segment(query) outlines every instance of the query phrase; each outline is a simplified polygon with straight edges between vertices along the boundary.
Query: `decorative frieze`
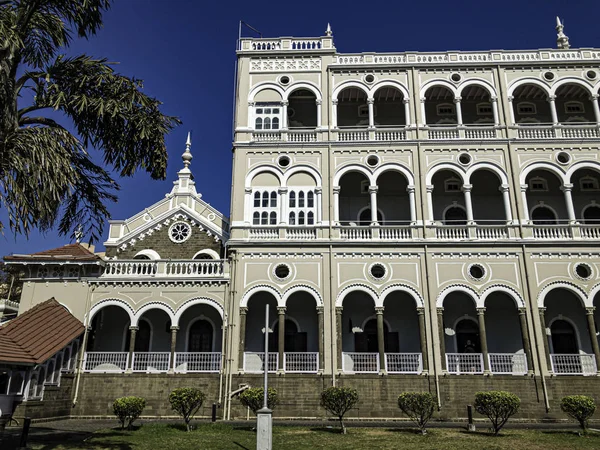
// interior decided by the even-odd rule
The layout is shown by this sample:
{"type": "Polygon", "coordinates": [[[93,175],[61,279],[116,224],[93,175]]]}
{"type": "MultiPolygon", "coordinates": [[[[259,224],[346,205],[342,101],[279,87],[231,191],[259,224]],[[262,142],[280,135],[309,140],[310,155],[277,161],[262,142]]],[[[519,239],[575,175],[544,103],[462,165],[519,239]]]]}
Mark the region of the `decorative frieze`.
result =
{"type": "Polygon", "coordinates": [[[319,71],[321,70],[321,58],[252,58],[250,65],[250,73],[255,72],[296,72],[319,71]]]}

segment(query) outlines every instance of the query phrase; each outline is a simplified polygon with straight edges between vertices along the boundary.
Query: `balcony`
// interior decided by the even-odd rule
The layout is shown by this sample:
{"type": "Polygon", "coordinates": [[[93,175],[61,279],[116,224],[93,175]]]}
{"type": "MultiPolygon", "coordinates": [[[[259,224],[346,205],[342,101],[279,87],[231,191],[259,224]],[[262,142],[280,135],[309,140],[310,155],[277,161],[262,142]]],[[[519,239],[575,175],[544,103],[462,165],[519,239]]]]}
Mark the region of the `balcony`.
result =
{"type": "MultiPolygon", "coordinates": [[[[317,373],[319,370],[319,352],[285,352],[283,355],[283,371],[286,373],[317,373]]],[[[244,372],[249,373],[264,373],[264,352],[244,352],[244,372]]],[[[276,372],[279,366],[279,352],[269,352],[269,360],[268,371],[272,373],[276,372]]]]}
{"type": "Polygon", "coordinates": [[[498,128],[492,125],[484,126],[478,125],[467,124],[459,126],[455,125],[451,126],[441,126],[429,125],[425,127],[426,134],[426,138],[430,140],[455,140],[462,139],[473,140],[496,139],[498,136],[498,128]]]}
{"type": "Polygon", "coordinates": [[[597,374],[597,369],[595,356],[592,354],[550,354],[551,360],[552,372],[556,375],[576,375],[593,376],[597,374]]]}
{"type": "Polygon", "coordinates": [[[457,374],[482,374],[484,371],[484,365],[483,354],[479,353],[446,353],[446,365],[448,373],[457,374]]]}
{"type": "Polygon", "coordinates": [[[88,372],[115,373],[121,373],[126,371],[129,364],[129,352],[86,352],[84,358],[83,371],[88,372]]]}
{"type": "Polygon", "coordinates": [[[170,352],[134,352],[132,356],[132,372],[158,373],[169,371],[171,360],[171,356],[170,352]]]}
{"type": "Polygon", "coordinates": [[[345,373],[378,373],[380,369],[379,353],[342,352],[342,371],[345,373]]]}
{"type": "Polygon", "coordinates": [[[488,355],[489,365],[491,373],[496,374],[521,375],[526,375],[528,370],[526,356],[524,353],[490,353],[488,355]]]}
{"type": "Polygon", "coordinates": [[[227,276],[225,269],[225,260],[181,260],[177,261],[167,260],[111,260],[106,262],[101,279],[170,278],[223,278],[227,276]]]}
{"type": "MultiPolygon", "coordinates": [[[[244,359],[243,363],[244,371],[248,373],[264,373],[264,352],[244,352],[244,359]]],[[[273,373],[277,371],[279,360],[279,356],[278,352],[268,352],[268,372],[273,373]]]]}
{"type": "Polygon", "coordinates": [[[556,125],[547,123],[548,124],[522,124],[511,128],[517,131],[517,139],[531,139],[535,140],[554,139],[566,138],[567,139],[587,139],[600,138],[600,126],[595,123],[562,124],[556,125]]]}
{"type": "Polygon", "coordinates": [[[199,373],[203,372],[208,373],[216,373],[220,372],[222,355],[220,352],[177,352],[175,355],[175,364],[174,371],[177,373],[199,373]]]}
{"type": "MultiPolygon", "coordinates": [[[[129,364],[129,352],[86,352],[83,367],[84,372],[101,373],[123,373],[130,369],[134,372],[151,373],[167,373],[171,368],[171,352],[133,352],[131,364],[129,364]]],[[[175,363],[174,372],[179,373],[219,373],[221,365],[221,352],[213,352],[197,353],[193,352],[176,352],[175,357],[175,363]]]]}
{"type": "Polygon", "coordinates": [[[281,142],[304,143],[308,143],[317,142],[319,139],[319,135],[315,129],[296,129],[294,130],[281,130],[259,131],[253,131],[251,139],[254,142],[281,142]]]}

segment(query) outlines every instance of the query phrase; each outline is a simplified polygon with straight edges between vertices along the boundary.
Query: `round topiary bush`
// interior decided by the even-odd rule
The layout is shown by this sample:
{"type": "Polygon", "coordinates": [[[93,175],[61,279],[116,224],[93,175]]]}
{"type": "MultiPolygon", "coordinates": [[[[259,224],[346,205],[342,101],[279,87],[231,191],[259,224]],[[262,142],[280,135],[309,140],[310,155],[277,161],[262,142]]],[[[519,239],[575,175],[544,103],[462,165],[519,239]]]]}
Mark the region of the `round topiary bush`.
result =
{"type": "Polygon", "coordinates": [[[398,396],[398,405],[402,412],[408,416],[419,428],[422,434],[426,434],[425,426],[432,416],[436,405],[436,397],[428,392],[404,392],[398,396]]]}
{"type": "Polygon", "coordinates": [[[560,406],[562,411],[572,418],[578,421],[584,433],[587,431],[589,418],[594,414],[596,407],[594,400],[590,397],[582,395],[574,395],[562,397],[560,406]]]}
{"type": "Polygon", "coordinates": [[[144,398],[132,396],[117,398],[113,403],[113,411],[121,423],[121,429],[124,429],[126,423],[128,429],[131,429],[133,423],[141,414],[146,405],[146,401],[144,398]]]}
{"type": "Polygon", "coordinates": [[[518,411],[520,406],[520,398],[514,394],[506,391],[490,391],[486,392],[480,392],[476,393],[475,402],[475,408],[478,413],[486,416],[491,420],[494,435],[497,435],[508,419],[518,411]]]}
{"type": "Polygon", "coordinates": [[[187,431],[190,432],[190,422],[193,417],[201,407],[205,398],[205,394],[200,389],[194,388],[179,388],[172,391],[169,396],[170,405],[173,410],[183,417],[187,431]]]}
{"type": "MultiPolygon", "coordinates": [[[[239,396],[240,402],[251,410],[256,414],[258,410],[262,408],[264,403],[264,388],[249,388],[241,393],[239,396]]],[[[272,388],[268,388],[267,397],[267,405],[269,409],[273,410],[278,402],[277,395],[277,391],[272,388]]]]}
{"type": "Polygon", "coordinates": [[[340,422],[342,435],[347,433],[346,427],[344,425],[343,418],[346,412],[353,408],[359,400],[358,393],[356,389],[345,387],[331,387],[324,390],[321,395],[321,404],[330,414],[337,416],[340,422]]]}

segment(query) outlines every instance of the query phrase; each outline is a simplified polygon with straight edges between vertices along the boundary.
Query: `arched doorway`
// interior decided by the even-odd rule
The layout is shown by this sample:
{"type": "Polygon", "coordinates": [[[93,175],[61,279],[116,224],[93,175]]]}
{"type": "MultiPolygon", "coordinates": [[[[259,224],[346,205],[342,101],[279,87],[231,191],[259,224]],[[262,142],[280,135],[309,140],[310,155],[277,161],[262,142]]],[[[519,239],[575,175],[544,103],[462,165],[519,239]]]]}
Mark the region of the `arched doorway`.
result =
{"type": "MultiPolygon", "coordinates": [[[[359,219],[359,225],[362,226],[369,226],[371,223],[371,210],[372,209],[368,208],[363,210],[360,214],[359,219]]],[[[378,209],[377,214],[377,220],[379,224],[383,224],[383,218],[381,213],[378,209]]]]}
{"type": "Polygon", "coordinates": [[[553,349],[553,353],[558,354],[578,354],[579,350],[576,333],[572,324],[565,320],[557,319],[551,325],[551,337],[553,349]]]}
{"type": "Polygon", "coordinates": [[[477,323],[473,320],[469,319],[462,319],[457,323],[455,328],[456,336],[456,349],[457,353],[480,353],[481,349],[479,331],[477,323]]]}
{"type": "Polygon", "coordinates": [[[553,225],[557,224],[557,220],[556,215],[553,210],[547,207],[541,206],[533,210],[531,215],[532,223],[536,225],[553,225]]]}
{"type": "MultiPolygon", "coordinates": [[[[296,321],[286,317],[285,322],[284,352],[307,352],[307,332],[301,332],[298,327],[296,321]]],[[[272,338],[269,339],[269,352],[277,352],[279,344],[279,320],[274,324],[273,329],[272,338]]]]}
{"type": "Polygon", "coordinates": [[[213,352],[213,332],[214,332],[212,324],[208,320],[202,319],[197,319],[190,327],[188,335],[188,342],[187,344],[188,352],[213,352]]]}
{"type": "Polygon", "coordinates": [[[600,224],[600,206],[592,206],[586,207],[583,213],[584,223],[585,224],[595,225],[600,224]]]}
{"type": "Polygon", "coordinates": [[[444,225],[466,225],[467,217],[466,210],[461,207],[455,206],[447,209],[444,214],[444,225]]]}

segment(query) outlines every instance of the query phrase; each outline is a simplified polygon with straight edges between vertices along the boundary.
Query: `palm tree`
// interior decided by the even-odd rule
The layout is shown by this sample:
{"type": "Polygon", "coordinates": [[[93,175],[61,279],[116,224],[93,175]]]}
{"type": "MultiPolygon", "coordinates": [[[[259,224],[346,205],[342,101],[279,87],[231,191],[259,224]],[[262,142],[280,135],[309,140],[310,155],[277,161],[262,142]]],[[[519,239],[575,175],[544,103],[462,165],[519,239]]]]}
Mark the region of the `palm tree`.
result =
{"type": "MultiPolygon", "coordinates": [[[[71,44],[74,36],[88,38],[96,33],[102,25],[102,15],[110,6],[110,0],[0,0],[0,208],[7,209],[10,229],[15,233],[27,235],[33,227],[46,231],[57,225],[60,235],[70,235],[79,226],[90,240],[97,240],[109,215],[105,202],[116,200],[117,185],[108,172],[114,171],[121,176],[131,176],[139,169],[147,171],[153,179],[165,179],[167,157],[164,136],[180,122],[177,118],[164,115],[159,111],[160,102],[142,92],[142,81],[116,73],[106,59],[95,59],[86,55],[68,57],[59,53],[71,44]],[[94,163],[87,151],[90,147],[102,152],[104,168],[94,163]]],[[[0,220],[0,232],[6,226],[0,220]]]]}

